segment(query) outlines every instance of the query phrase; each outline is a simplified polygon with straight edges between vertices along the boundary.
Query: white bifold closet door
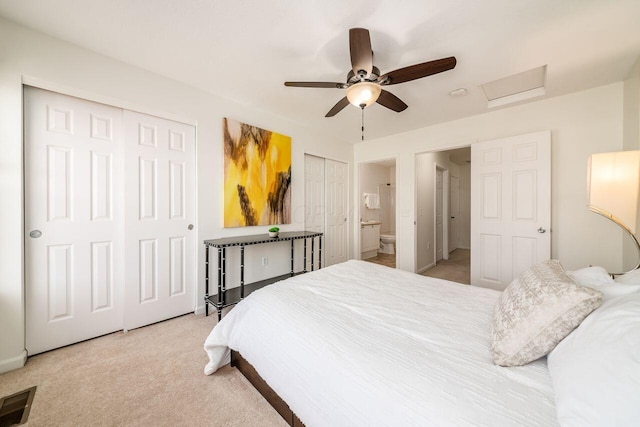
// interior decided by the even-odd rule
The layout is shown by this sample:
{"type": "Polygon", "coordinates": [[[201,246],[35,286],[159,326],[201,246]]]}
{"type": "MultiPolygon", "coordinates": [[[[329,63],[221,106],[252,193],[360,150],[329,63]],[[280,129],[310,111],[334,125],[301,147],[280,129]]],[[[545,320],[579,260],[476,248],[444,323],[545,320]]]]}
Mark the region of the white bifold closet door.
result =
{"type": "Polygon", "coordinates": [[[125,329],[131,329],[183,314],[194,309],[195,259],[194,247],[195,231],[193,232],[195,195],[194,152],[195,131],[192,126],[124,110],[125,166],[127,173],[126,210],[126,258],[125,329]]]}
{"type": "Polygon", "coordinates": [[[124,172],[121,152],[122,110],[42,90],[25,87],[24,95],[25,183],[25,211],[26,343],[29,354],[34,354],[121,329],[123,324],[122,287],[124,280],[124,265],[119,254],[124,251],[123,236],[124,224],[122,199],[118,197],[124,187],[124,172]]]}
{"type": "MultiPolygon", "coordinates": [[[[348,224],[347,220],[348,198],[348,164],[307,154],[305,154],[305,230],[324,233],[322,252],[322,265],[327,266],[346,261],[348,257],[348,224]]],[[[307,261],[307,269],[311,268],[309,255],[307,261]]],[[[316,260],[318,250],[316,245],[316,260]]],[[[306,249],[310,252],[310,248],[306,249]]]]}
{"type": "Polygon", "coordinates": [[[123,329],[130,329],[192,311],[195,305],[194,295],[195,281],[194,232],[188,229],[194,218],[194,164],[195,134],[192,126],[129,112],[121,109],[26,86],[24,91],[25,185],[25,214],[26,346],[30,355],[123,329]],[[135,139],[129,131],[133,126],[139,130],[135,139]],[[143,146],[153,140],[157,143],[154,148],[143,146]]]}

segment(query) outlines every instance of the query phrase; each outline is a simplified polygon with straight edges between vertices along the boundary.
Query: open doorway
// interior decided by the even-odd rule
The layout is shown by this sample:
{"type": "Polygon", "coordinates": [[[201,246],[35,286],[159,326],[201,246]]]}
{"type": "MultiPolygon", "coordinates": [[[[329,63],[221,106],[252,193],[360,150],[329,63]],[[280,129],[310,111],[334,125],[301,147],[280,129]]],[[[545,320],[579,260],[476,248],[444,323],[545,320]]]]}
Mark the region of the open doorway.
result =
{"type": "Polygon", "coordinates": [[[360,259],[394,268],[396,267],[396,162],[393,158],[367,163],[361,163],[359,167],[359,183],[360,243],[360,259]]]}
{"type": "Polygon", "coordinates": [[[470,210],[471,204],[470,179],[471,147],[437,152],[416,154],[416,178],[417,202],[416,241],[417,245],[416,256],[417,272],[426,276],[441,278],[465,284],[470,284],[470,210]]]}

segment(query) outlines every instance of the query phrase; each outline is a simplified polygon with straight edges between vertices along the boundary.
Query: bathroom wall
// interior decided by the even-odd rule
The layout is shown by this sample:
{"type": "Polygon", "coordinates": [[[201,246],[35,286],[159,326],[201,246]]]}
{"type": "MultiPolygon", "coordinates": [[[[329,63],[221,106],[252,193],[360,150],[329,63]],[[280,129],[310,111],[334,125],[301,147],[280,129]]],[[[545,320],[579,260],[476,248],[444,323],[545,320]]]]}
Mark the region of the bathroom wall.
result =
{"type": "Polygon", "coordinates": [[[380,230],[381,234],[395,234],[395,185],[380,185],[379,189],[381,209],[380,215],[381,225],[380,230]]]}
{"type": "Polygon", "coordinates": [[[390,171],[389,182],[392,185],[389,187],[390,195],[390,201],[389,222],[387,230],[383,230],[395,235],[396,229],[396,208],[397,210],[396,201],[396,167],[390,167],[390,171]]]}

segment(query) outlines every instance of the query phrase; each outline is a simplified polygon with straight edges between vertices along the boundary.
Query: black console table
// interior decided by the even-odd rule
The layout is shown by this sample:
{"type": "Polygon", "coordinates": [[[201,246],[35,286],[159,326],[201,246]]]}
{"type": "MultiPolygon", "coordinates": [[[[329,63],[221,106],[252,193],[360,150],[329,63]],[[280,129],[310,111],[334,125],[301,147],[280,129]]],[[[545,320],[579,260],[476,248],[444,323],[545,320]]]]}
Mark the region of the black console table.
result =
{"type": "Polygon", "coordinates": [[[314,246],[315,238],[318,237],[319,243],[319,253],[318,268],[321,268],[322,250],[322,233],[305,231],[281,232],[278,237],[272,238],[266,234],[215,239],[204,241],[205,247],[205,315],[209,315],[209,304],[217,309],[218,319],[220,321],[223,308],[237,303],[252,292],[265,286],[295,275],[307,273],[307,240],[311,239],[311,271],[314,271],[314,246]],[[290,240],[291,244],[290,258],[291,262],[290,273],[266,279],[249,284],[244,284],[244,252],[245,246],[281,242],[290,240]],[[240,245],[240,286],[232,289],[226,289],[226,248],[240,245]],[[209,295],[209,262],[210,256],[209,251],[211,247],[217,248],[218,258],[218,290],[217,295],[209,295]],[[302,271],[294,273],[294,241],[304,239],[304,266],[302,271]]]}

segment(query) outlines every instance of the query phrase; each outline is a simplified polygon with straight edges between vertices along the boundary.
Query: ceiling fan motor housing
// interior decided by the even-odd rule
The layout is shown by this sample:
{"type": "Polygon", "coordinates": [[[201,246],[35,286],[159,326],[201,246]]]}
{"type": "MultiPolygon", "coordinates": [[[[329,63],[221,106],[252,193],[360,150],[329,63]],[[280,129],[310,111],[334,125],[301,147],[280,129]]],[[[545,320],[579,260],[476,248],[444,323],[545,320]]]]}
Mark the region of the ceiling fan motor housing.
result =
{"type": "Polygon", "coordinates": [[[358,71],[360,72],[364,71],[364,77],[355,74],[352,69],[348,72],[346,81],[348,85],[352,85],[359,82],[363,81],[372,82],[376,82],[380,75],[380,71],[377,67],[373,66],[371,74],[366,75],[366,71],[362,70],[358,71]]]}

